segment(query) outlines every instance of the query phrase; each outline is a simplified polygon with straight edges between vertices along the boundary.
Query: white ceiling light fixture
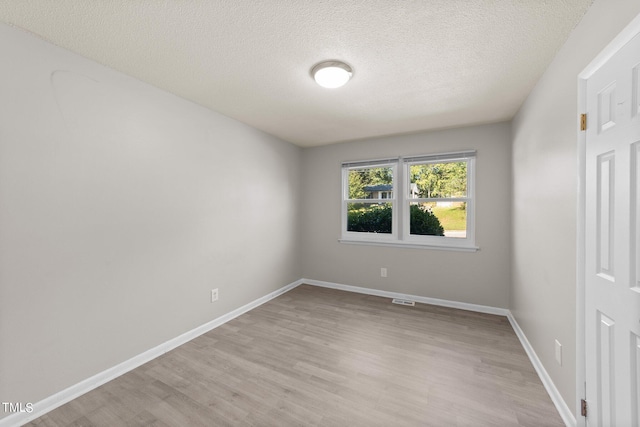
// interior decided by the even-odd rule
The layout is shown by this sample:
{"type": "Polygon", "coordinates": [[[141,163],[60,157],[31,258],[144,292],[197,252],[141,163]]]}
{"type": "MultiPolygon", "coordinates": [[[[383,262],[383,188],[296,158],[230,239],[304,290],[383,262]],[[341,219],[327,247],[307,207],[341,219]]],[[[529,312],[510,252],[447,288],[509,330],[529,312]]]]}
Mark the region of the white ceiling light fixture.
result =
{"type": "Polygon", "coordinates": [[[333,61],[324,61],[317,64],[311,69],[311,74],[316,82],[321,86],[325,88],[330,88],[330,89],[342,87],[349,81],[353,74],[352,68],[344,62],[331,60],[333,61]]]}

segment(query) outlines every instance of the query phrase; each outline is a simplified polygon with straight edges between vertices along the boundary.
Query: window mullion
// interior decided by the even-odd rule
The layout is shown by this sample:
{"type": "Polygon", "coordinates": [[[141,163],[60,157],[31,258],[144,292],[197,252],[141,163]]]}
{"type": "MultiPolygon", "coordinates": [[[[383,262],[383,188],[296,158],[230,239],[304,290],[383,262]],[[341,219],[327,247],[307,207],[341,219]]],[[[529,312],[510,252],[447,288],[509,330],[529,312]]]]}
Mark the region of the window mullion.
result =
{"type": "Polygon", "coordinates": [[[396,235],[399,240],[403,240],[404,231],[403,230],[403,204],[404,194],[403,167],[400,166],[403,165],[402,158],[400,158],[394,169],[394,223],[396,235]]]}

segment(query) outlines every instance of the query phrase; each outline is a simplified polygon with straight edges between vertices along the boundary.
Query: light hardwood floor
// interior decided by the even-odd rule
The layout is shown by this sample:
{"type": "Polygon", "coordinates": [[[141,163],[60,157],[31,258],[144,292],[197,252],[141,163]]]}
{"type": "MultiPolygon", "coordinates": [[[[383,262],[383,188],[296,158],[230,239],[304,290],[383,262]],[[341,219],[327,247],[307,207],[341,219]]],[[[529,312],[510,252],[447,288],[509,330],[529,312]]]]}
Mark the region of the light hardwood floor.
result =
{"type": "Polygon", "coordinates": [[[31,426],[356,426],[526,426],[539,427],[564,425],[510,325],[504,317],[420,304],[413,307],[394,305],[384,298],[303,285],[70,402],[32,422],[31,426]]]}

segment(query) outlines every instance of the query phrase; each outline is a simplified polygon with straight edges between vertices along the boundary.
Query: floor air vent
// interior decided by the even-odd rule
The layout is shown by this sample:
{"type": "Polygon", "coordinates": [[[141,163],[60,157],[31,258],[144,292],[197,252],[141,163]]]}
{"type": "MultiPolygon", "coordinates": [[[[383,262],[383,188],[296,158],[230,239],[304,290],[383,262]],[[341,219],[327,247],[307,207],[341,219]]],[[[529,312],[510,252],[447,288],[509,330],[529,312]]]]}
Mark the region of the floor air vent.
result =
{"type": "Polygon", "coordinates": [[[402,299],[394,298],[392,301],[393,305],[394,304],[409,306],[415,306],[415,302],[414,301],[402,299]]]}

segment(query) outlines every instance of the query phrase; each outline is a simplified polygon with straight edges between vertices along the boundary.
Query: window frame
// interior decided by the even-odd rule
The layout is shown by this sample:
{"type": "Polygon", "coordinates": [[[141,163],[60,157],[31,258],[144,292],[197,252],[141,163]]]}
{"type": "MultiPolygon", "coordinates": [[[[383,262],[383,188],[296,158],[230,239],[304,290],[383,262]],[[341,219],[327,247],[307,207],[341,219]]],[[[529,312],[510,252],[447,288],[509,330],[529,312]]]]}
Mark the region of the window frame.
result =
{"type": "Polygon", "coordinates": [[[378,245],[417,248],[425,248],[462,251],[475,251],[479,249],[475,244],[476,200],[475,186],[476,176],[476,150],[471,150],[457,152],[401,157],[387,159],[346,162],[342,162],[342,172],[341,235],[340,242],[350,244],[378,245]],[[459,162],[464,160],[467,164],[467,192],[465,197],[445,198],[410,198],[410,190],[411,186],[410,166],[418,164],[459,162]],[[466,238],[441,236],[410,235],[410,204],[418,202],[438,202],[436,201],[466,202],[467,225],[466,238]],[[393,198],[387,199],[349,199],[349,174],[351,170],[375,168],[378,167],[391,167],[393,179],[393,198]],[[353,232],[347,231],[347,216],[349,203],[392,203],[392,233],[375,233],[353,232]]]}

